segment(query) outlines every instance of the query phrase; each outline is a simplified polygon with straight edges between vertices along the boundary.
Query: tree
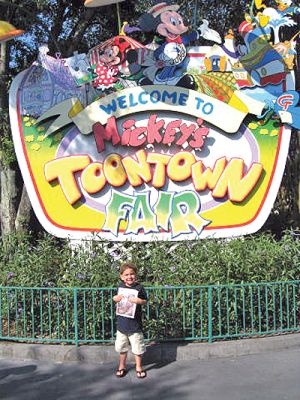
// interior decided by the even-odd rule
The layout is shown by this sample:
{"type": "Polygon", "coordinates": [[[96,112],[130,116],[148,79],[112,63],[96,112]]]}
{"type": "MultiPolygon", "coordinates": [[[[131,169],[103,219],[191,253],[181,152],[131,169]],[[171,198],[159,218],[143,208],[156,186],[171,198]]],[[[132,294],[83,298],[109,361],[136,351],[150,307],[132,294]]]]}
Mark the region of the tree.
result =
{"type": "Polygon", "coordinates": [[[33,1],[29,0],[23,0],[5,1],[0,0],[0,14],[4,20],[8,21],[17,27],[25,30],[26,34],[13,42],[8,42],[1,45],[0,82],[0,118],[1,128],[0,143],[1,147],[0,158],[0,173],[1,197],[0,210],[1,232],[3,237],[17,231],[27,230],[29,224],[31,209],[26,189],[22,182],[14,154],[11,138],[8,110],[8,90],[13,77],[19,72],[25,69],[37,58],[38,48],[42,43],[47,43],[51,54],[59,53],[65,57],[72,55],[74,51],[86,51],[91,47],[117,33],[116,17],[109,7],[104,7],[101,13],[85,8],[81,0],[66,1],[62,0],[54,0],[50,1],[42,0],[33,1]]]}
{"type": "MultiPolygon", "coordinates": [[[[97,44],[118,33],[116,10],[115,6],[108,6],[96,9],[88,9],[83,6],[83,0],[0,0],[0,18],[10,22],[20,29],[24,29],[27,33],[16,40],[1,45],[0,80],[0,179],[1,193],[0,212],[1,232],[3,237],[13,232],[28,229],[30,217],[32,213],[27,194],[20,175],[15,157],[12,143],[8,112],[8,89],[13,78],[17,73],[26,68],[37,58],[38,48],[42,43],[48,43],[50,54],[60,53],[64,57],[68,57],[75,51],[86,51],[97,44]]],[[[299,132],[294,132],[291,144],[290,154],[282,186],[273,212],[266,226],[276,227],[278,219],[282,220],[282,225],[287,226],[291,224],[295,226],[299,225],[300,195],[300,183],[299,176],[300,154],[299,148],[300,136],[299,132]]],[[[226,33],[229,28],[237,27],[242,20],[245,11],[249,12],[249,8],[244,0],[223,1],[215,0],[208,2],[194,0],[191,8],[191,2],[187,0],[179,1],[190,25],[199,26],[203,18],[209,19],[211,28],[218,30],[222,34],[226,33]]],[[[120,12],[123,20],[127,20],[131,25],[135,25],[139,15],[150,7],[151,1],[137,1],[130,0],[120,3],[120,12]]],[[[202,41],[198,44],[209,44],[202,41]]],[[[144,39],[150,40],[145,35],[144,39]]]]}

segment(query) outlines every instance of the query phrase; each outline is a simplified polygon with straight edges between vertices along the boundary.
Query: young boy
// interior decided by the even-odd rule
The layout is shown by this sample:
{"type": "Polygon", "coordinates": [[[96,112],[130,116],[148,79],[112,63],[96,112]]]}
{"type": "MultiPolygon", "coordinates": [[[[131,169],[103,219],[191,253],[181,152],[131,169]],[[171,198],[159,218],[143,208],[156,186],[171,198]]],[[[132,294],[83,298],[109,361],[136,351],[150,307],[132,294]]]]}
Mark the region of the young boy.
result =
{"type": "Polygon", "coordinates": [[[120,276],[121,282],[118,289],[118,294],[113,297],[113,301],[117,303],[117,307],[116,311],[117,317],[117,330],[115,346],[116,351],[120,354],[119,367],[115,375],[120,378],[125,376],[127,372],[126,367],[126,361],[130,343],[131,349],[135,357],[136,367],[136,376],[139,378],[146,378],[146,372],[142,367],[142,355],[145,351],[144,339],[142,329],[142,325],[141,306],[146,304],[147,298],[145,290],[136,280],[137,270],[134,264],[126,263],[121,265],[120,270],[120,276]]]}

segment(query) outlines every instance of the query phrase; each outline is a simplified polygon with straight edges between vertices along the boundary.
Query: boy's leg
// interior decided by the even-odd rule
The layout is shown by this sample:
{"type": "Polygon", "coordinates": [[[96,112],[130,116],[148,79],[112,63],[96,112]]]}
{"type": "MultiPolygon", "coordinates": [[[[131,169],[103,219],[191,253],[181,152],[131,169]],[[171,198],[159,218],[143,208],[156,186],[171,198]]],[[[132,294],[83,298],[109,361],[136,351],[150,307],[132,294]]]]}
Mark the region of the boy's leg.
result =
{"type": "Polygon", "coordinates": [[[136,371],[142,371],[143,367],[142,369],[142,355],[135,355],[136,371]]]}
{"type": "Polygon", "coordinates": [[[124,334],[118,331],[117,330],[115,346],[115,350],[119,353],[119,367],[117,371],[116,370],[116,374],[118,377],[122,377],[126,375],[126,369],[127,353],[129,349],[129,341],[127,335],[124,334]]]}
{"type": "Polygon", "coordinates": [[[115,373],[119,376],[121,376],[123,372],[120,371],[125,370],[126,370],[126,364],[127,356],[127,352],[122,352],[124,353],[120,353],[119,366],[119,368],[117,372],[115,373]]]}
{"type": "Polygon", "coordinates": [[[130,343],[132,348],[132,353],[133,353],[135,357],[136,367],[136,373],[138,378],[145,378],[146,376],[146,371],[143,370],[142,363],[142,356],[145,351],[145,347],[144,338],[142,333],[136,333],[134,334],[129,336],[130,343]]]}
{"type": "Polygon", "coordinates": [[[145,378],[146,376],[146,372],[147,371],[143,370],[142,363],[142,355],[135,355],[136,369],[136,374],[138,378],[145,378]]]}

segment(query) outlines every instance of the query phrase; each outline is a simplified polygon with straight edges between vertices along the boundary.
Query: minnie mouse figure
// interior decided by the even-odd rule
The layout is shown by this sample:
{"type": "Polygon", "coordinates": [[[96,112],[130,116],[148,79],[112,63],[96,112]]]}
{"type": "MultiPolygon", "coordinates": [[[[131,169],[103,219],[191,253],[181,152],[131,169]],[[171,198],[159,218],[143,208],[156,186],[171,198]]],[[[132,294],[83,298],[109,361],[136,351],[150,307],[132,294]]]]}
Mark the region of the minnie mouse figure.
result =
{"type": "Polygon", "coordinates": [[[127,50],[130,46],[128,42],[124,38],[120,37],[115,37],[112,43],[104,47],[104,49],[95,68],[95,72],[97,76],[92,85],[97,89],[103,90],[104,91],[113,87],[118,80],[119,75],[120,71],[120,67],[125,60],[125,54],[127,50]]]}

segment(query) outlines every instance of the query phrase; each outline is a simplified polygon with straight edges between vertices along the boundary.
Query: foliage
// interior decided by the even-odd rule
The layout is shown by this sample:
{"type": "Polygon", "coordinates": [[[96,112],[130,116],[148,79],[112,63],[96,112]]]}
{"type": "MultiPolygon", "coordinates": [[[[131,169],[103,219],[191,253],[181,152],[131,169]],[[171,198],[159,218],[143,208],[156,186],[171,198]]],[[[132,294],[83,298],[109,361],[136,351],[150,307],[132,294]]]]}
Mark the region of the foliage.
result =
{"type": "Polygon", "coordinates": [[[13,143],[11,138],[9,134],[9,124],[8,120],[9,120],[7,112],[0,110],[0,123],[2,134],[0,137],[0,159],[2,164],[6,166],[8,166],[15,162],[16,160],[13,143]]]}
{"type": "Polygon", "coordinates": [[[101,249],[101,245],[97,247],[97,252],[77,251],[71,249],[67,242],[62,243],[57,239],[48,235],[42,235],[39,239],[35,240],[31,234],[24,236],[18,236],[10,237],[10,242],[4,241],[0,250],[1,256],[0,266],[1,284],[6,285],[49,287],[75,286],[105,286],[109,280],[115,276],[115,273],[109,274],[108,269],[110,266],[108,255],[101,249]],[[100,269],[97,268],[101,265],[100,269]]]}
{"type": "Polygon", "coordinates": [[[298,307],[300,291],[299,283],[286,282],[300,280],[300,241],[297,232],[286,232],[279,241],[269,234],[262,234],[250,237],[227,240],[211,239],[191,242],[119,243],[92,242],[84,247],[71,248],[70,243],[45,235],[35,240],[31,234],[24,237],[11,237],[10,241],[3,241],[0,250],[0,312],[3,316],[0,337],[39,340],[73,341],[80,340],[85,342],[102,341],[113,341],[115,329],[115,309],[112,299],[118,280],[118,265],[124,261],[132,261],[137,265],[141,282],[148,287],[149,300],[145,312],[145,332],[148,339],[189,338],[205,339],[214,337],[223,338],[295,330],[300,317],[298,307]],[[282,282],[275,284],[254,282],[282,282]],[[228,287],[219,284],[237,284],[228,287]],[[238,285],[249,281],[251,284],[238,285]],[[46,289],[30,289],[34,287],[46,289]],[[187,286],[202,286],[192,288],[187,286]]]}
{"type": "Polygon", "coordinates": [[[253,282],[266,282],[288,280],[295,280],[300,278],[300,240],[296,233],[286,231],[281,240],[277,240],[269,233],[243,238],[237,238],[229,240],[221,240],[213,239],[197,241],[136,243],[128,242],[118,244],[94,241],[81,247],[71,248],[70,243],[66,241],[61,241],[45,234],[36,241],[31,234],[24,237],[12,237],[8,244],[4,242],[0,248],[0,285],[31,287],[107,287],[117,286],[118,278],[118,265],[124,261],[131,261],[137,265],[141,282],[146,286],[161,285],[196,285],[253,282]]]}

